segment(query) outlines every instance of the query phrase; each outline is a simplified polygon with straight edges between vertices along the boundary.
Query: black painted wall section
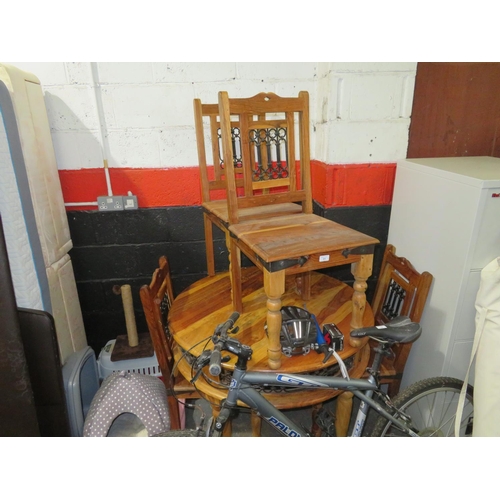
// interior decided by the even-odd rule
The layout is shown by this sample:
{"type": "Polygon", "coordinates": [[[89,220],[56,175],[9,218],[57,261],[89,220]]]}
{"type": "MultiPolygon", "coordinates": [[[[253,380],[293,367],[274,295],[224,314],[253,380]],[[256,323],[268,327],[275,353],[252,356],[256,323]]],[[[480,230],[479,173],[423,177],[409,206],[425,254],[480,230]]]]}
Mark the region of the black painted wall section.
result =
{"type": "MultiPolygon", "coordinates": [[[[113,293],[113,287],[117,285],[130,284],[132,288],[137,325],[140,332],[147,330],[139,296],[140,286],[148,283],[161,255],[167,255],[170,264],[175,294],[207,275],[202,207],[167,207],[115,212],[81,211],[68,212],[68,219],[73,245],[71,256],[89,345],[98,353],[108,340],[126,333],[125,320],[120,296],[113,293]]],[[[387,242],[390,206],[339,208],[325,209],[316,203],[315,213],[375,237],[382,241],[375,253],[374,272],[368,284],[367,298],[371,299],[378,274],[383,251],[387,242]]],[[[223,271],[228,269],[227,250],[222,232],[214,227],[216,270],[223,271]]],[[[334,268],[325,272],[352,285],[353,279],[348,265],[334,268]]],[[[242,265],[251,265],[250,261],[244,257],[242,265]]]]}

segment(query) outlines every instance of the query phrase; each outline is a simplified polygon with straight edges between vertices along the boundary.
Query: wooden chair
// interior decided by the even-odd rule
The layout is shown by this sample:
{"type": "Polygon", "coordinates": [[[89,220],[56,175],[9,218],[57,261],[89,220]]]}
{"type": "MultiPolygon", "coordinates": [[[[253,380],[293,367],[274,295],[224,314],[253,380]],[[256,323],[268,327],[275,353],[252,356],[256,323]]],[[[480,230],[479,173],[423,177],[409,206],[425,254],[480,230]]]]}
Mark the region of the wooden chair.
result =
{"type": "MultiPolygon", "coordinates": [[[[180,399],[195,399],[204,398],[211,402],[214,418],[218,415],[222,401],[227,395],[221,391],[213,391],[213,387],[200,376],[196,384],[199,391],[177,370],[174,375],[174,383],[172,384],[172,374],[174,367],[174,355],[179,359],[180,351],[168,329],[168,313],[173,302],[174,296],[168,261],[165,256],[160,256],[159,261],[159,267],[153,273],[151,284],[140,287],[140,296],[153,345],[162,374],[163,380],[167,390],[168,403],[172,430],[181,429],[178,402],[175,396],[180,399]]],[[[260,419],[252,413],[252,425],[254,429],[254,436],[260,436],[260,419]]],[[[231,426],[227,425],[224,436],[231,436],[231,426]]],[[[181,362],[186,363],[186,359],[182,358],[181,362]]]]}
{"type": "MultiPolygon", "coordinates": [[[[312,213],[312,196],[310,172],[309,133],[309,97],[307,92],[301,91],[298,97],[280,97],[272,93],[262,93],[249,98],[229,98],[227,92],[219,92],[219,108],[223,158],[238,158],[237,162],[229,162],[225,165],[228,214],[229,224],[236,224],[246,220],[244,210],[275,206],[280,203],[301,203],[300,209],[293,213],[312,213]],[[238,181],[234,163],[241,167],[241,176],[243,180],[243,192],[241,196],[237,191],[238,181]],[[239,128],[239,145],[233,140],[232,127],[235,118],[239,128]]],[[[276,210],[271,214],[275,217],[281,215],[276,210]]]]}
{"type": "MultiPolygon", "coordinates": [[[[418,273],[408,260],[397,256],[395,246],[388,244],[385,249],[379,278],[371,305],[376,326],[382,324],[399,315],[406,315],[416,322],[420,321],[433,278],[429,272],[418,273]]],[[[380,385],[388,385],[388,394],[392,399],[399,391],[403,372],[412,344],[402,344],[393,346],[394,358],[384,358],[381,368],[380,379],[380,385]]],[[[371,351],[368,366],[372,366],[374,355],[373,349],[378,344],[374,341],[370,341],[371,351]]],[[[313,422],[323,405],[319,404],[313,408],[313,422]]],[[[350,421],[350,411],[348,416],[344,421],[350,421]]],[[[341,435],[345,436],[347,428],[341,435]]]]}
{"type": "MultiPolygon", "coordinates": [[[[310,298],[310,271],[339,265],[352,264],[351,269],[355,278],[352,323],[352,328],[362,325],[362,313],[364,309],[366,282],[371,273],[374,246],[378,240],[312,213],[312,198],[309,143],[309,95],[303,91],[296,97],[280,97],[272,93],[262,93],[249,98],[231,98],[223,90],[219,95],[219,110],[223,156],[226,175],[226,188],[229,224],[228,228],[230,255],[242,250],[264,274],[264,286],[268,299],[267,323],[269,368],[276,369],[280,368],[281,348],[279,340],[281,297],[284,293],[285,275],[297,275],[297,290],[305,302],[310,298]],[[278,203],[300,203],[301,212],[290,215],[278,215],[257,220],[242,221],[242,210],[257,207],[270,207],[278,203]],[[244,184],[243,193],[238,192],[237,180],[238,176],[233,160],[236,152],[241,159],[242,176],[244,184]],[[231,133],[231,123],[239,123],[241,141],[237,149],[231,133]]],[[[241,267],[231,261],[230,270],[234,309],[242,313],[241,284],[241,267]]]]}
{"type": "MultiPolygon", "coordinates": [[[[213,242],[213,224],[226,234],[229,221],[226,194],[226,171],[222,155],[219,110],[218,104],[202,104],[201,99],[194,99],[194,113],[201,186],[202,202],[202,207],[204,211],[204,226],[208,275],[215,276],[215,266],[213,242]],[[205,140],[205,132],[208,128],[209,142],[209,148],[205,140]]],[[[264,218],[271,216],[291,214],[300,212],[302,207],[293,203],[279,203],[266,206],[248,207],[241,210],[239,216],[241,220],[248,220],[264,218]]],[[[241,154],[241,135],[239,121],[232,121],[230,125],[232,142],[234,146],[232,154],[232,164],[236,170],[235,187],[241,189],[247,185],[244,183],[241,154]]],[[[240,265],[240,258],[239,249],[235,249],[237,253],[233,257],[235,264],[240,265]]]]}
{"type": "Polygon", "coordinates": [[[168,328],[167,315],[174,298],[173,290],[167,258],[163,255],[159,260],[159,267],[154,271],[150,285],[143,285],[140,289],[140,296],[153,346],[162,374],[163,381],[167,390],[168,405],[171,417],[171,429],[175,430],[181,428],[179,409],[179,404],[175,396],[180,399],[197,399],[201,397],[192,384],[181,375],[176,373],[173,378],[174,382],[172,385],[172,374],[174,366],[174,351],[176,347],[168,328]]]}
{"type": "MultiPolygon", "coordinates": [[[[225,169],[226,174],[227,216],[229,225],[243,223],[258,219],[263,222],[277,217],[288,216],[294,217],[299,214],[312,214],[312,193],[310,173],[309,136],[309,94],[303,90],[297,97],[280,97],[273,93],[261,93],[249,98],[240,98],[230,99],[227,92],[223,91],[219,93],[219,109],[222,149],[222,158],[237,158],[237,161],[226,162],[225,169]],[[233,139],[234,122],[238,124],[239,143],[233,139]],[[264,213],[264,218],[252,215],[257,212],[264,213]],[[242,181],[244,188],[238,189],[242,181]],[[247,217],[249,211],[252,217],[247,217]]],[[[241,267],[239,261],[230,259],[233,287],[233,303],[236,310],[242,312],[241,295],[241,267]]],[[[298,284],[307,299],[308,294],[308,279],[299,277],[298,284]]],[[[227,241],[230,252],[237,255],[241,248],[232,241],[227,241]]]]}
{"type": "MultiPolygon", "coordinates": [[[[423,313],[429,291],[434,277],[428,272],[418,273],[411,263],[405,258],[397,256],[395,246],[388,244],[385,250],[379,278],[372,303],[372,308],[376,324],[382,324],[399,315],[409,316],[412,321],[419,322],[423,313]]],[[[412,344],[400,344],[393,348],[395,356],[391,359],[386,357],[382,363],[380,379],[381,384],[388,384],[388,393],[390,397],[395,396],[399,391],[405,365],[411,349],[412,344]]]]}

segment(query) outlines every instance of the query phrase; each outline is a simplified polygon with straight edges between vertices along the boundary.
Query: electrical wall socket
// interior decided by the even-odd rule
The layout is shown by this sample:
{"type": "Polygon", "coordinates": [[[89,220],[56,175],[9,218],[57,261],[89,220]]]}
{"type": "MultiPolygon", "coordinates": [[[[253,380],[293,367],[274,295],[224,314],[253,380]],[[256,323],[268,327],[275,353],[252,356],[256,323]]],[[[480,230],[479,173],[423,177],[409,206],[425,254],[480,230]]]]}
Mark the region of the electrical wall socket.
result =
{"type": "Polygon", "coordinates": [[[124,210],[124,205],[123,196],[100,196],[97,198],[98,206],[98,211],[120,211],[124,210]]]}
{"type": "Polygon", "coordinates": [[[130,210],[137,209],[138,207],[137,196],[133,195],[126,195],[128,196],[123,196],[123,205],[125,210],[130,210]]]}

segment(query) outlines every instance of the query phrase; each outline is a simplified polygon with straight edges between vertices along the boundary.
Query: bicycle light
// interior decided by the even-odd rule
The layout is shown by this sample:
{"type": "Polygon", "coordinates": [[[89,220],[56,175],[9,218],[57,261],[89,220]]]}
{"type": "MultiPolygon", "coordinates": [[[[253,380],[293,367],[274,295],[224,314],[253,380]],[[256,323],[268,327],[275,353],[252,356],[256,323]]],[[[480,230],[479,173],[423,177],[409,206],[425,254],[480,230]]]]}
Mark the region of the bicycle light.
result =
{"type": "Polygon", "coordinates": [[[342,351],[344,346],[344,335],[337,326],[333,323],[328,323],[323,325],[323,335],[327,344],[336,351],[342,351]]]}

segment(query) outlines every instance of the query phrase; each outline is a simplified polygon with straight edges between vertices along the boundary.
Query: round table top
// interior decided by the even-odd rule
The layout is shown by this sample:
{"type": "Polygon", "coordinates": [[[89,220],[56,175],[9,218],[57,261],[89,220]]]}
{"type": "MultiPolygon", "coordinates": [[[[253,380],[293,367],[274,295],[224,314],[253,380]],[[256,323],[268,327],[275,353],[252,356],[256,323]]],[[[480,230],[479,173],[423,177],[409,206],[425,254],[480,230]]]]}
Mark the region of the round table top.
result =
{"type": "MultiPolygon", "coordinates": [[[[180,348],[197,356],[206,348],[211,349],[213,345],[210,339],[216,326],[228,319],[232,312],[230,276],[227,272],[204,278],[190,286],[175,298],[168,316],[170,330],[180,348]]],[[[261,371],[277,371],[291,373],[311,373],[338,363],[333,355],[323,364],[324,354],[311,351],[306,355],[281,356],[282,364],[278,371],[270,369],[267,363],[267,350],[268,344],[265,329],[267,313],[267,297],[264,291],[262,273],[259,269],[253,267],[242,269],[243,312],[237,323],[239,329],[235,337],[243,343],[252,347],[253,351],[252,359],[248,362],[248,370],[261,371]]],[[[311,299],[304,302],[296,291],[296,276],[287,276],[285,292],[282,298],[282,306],[291,305],[304,308],[315,315],[320,325],[327,323],[335,323],[344,335],[344,349],[338,353],[342,359],[350,358],[363,348],[369,339],[365,339],[359,347],[351,347],[349,340],[353,288],[333,278],[314,271],[311,275],[311,299]]],[[[374,325],[373,313],[367,302],[363,317],[363,325],[374,325]]],[[[236,361],[236,357],[231,355],[231,359],[223,366],[231,370],[236,361]]]]}

